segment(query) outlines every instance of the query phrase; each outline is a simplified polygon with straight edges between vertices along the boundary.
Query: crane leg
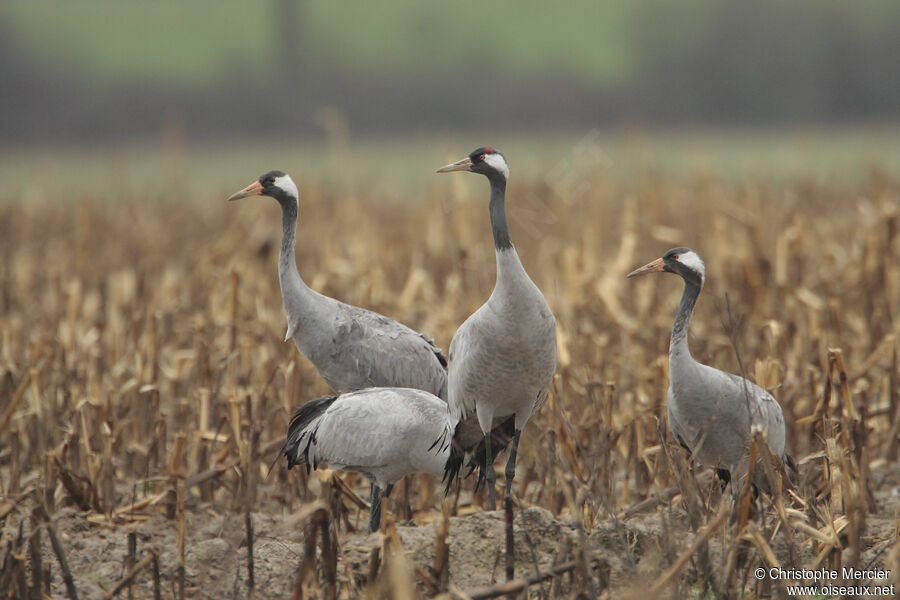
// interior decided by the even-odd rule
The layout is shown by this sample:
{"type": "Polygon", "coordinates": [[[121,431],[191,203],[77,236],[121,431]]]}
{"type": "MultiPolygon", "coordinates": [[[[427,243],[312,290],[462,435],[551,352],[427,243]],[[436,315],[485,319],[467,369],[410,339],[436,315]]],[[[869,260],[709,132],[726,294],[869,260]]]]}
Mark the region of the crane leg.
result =
{"type": "Polygon", "coordinates": [[[496,481],[497,475],[493,463],[493,457],[491,445],[491,434],[489,431],[485,436],[485,463],[484,468],[485,478],[488,484],[489,496],[489,507],[491,511],[496,510],[496,481]]]}
{"type": "Polygon", "coordinates": [[[369,530],[371,534],[379,530],[381,519],[382,505],[380,488],[373,482],[371,485],[370,513],[369,530]]]}
{"type": "Polygon", "coordinates": [[[516,429],[513,437],[512,444],[505,471],[505,497],[509,497],[511,491],[511,487],[515,474],[515,469],[517,457],[517,451],[521,430],[516,429]]]}
{"type": "Polygon", "coordinates": [[[505,473],[504,507],[505,513],[506,553],[506,577],[507,581],[513,580],[515,573],[514,567],[515,563],[513,519],[513,506],[511,494],[511,487],[515,474],[515,467],[517,456],[517,451],[521,430],[516,429],[513,436],[510,452],[506,466],[505,473]]]}
{"type": "Polygon", "coordinates": [[[506,580],[509,581],[513,580],[515,576],[515,559],[514,540],[513,517],[513,510],[512,499],[507,491],[504,500],[504,510],[506,553],[506,580]]]}

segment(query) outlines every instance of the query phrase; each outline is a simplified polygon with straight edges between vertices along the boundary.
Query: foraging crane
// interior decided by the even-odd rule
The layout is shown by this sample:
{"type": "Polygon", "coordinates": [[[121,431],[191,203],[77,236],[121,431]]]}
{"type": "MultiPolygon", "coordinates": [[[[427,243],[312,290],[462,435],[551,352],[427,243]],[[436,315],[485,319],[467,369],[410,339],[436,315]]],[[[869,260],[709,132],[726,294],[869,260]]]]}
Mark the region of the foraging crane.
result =
{"type": "Polygon", "coordinates": [[[307,402],[298,409],[291,421],[282,453],[287,457],[289,469],[298,464],[306,465],[308,471],[324,463],[333,469],[358,472],[367,475],[373,482],[369,528],[372,533],[379,528],[382,490],[386,498],[396,481],[413,472],[423,472],[438,476],[444,475],[449,461],[461,462],[461,448],[452,442],[456,421],[450,414],[445,401],[425,391],[406,388],[371,388],[335,396],[328,396],[307,402]]]}
{"type": "MultiPolygon", "coordinates": [[[[785,424],[781,407],[772,395],[762,388],[742,377],[699,363],[692,358],[688,345],[688,328],[694,307],[705,280],[705,265],[697,253],[689,248],[681,247],[669,250],[663,256],[628,274],[629,278],[653,272],[668,272],[678,274],[684,281],[684,290],[672,330],[669,349],[669,385],[667,395],[667,409],[669,426],[677,442],[686,449],[700,462],[714,467],[724,486],[735,475],[743,479],[748,469],[751,429],[761,428],[772,453],[793,468],[793,460],[785,452],[785,424]]],[[[759,489],[770,491],[763,469],[756,469],[753,484],[759,489]]],[[[732,482],[732,495],[736,498],[739,486],[732,482]]]]}
{"type": "MultiPolygon", "coordinates": [[[[476,419],[482,433],[485,453],[484,474],[489,486],[490,510],[496,510],[496,474],[493,465],[491,428],[509,417],[514,419],[512,446],[506,467],[505,495],[508,499],[515,472],[516,456],[521,430],[546,399],[556,368],[557,355],[555,319],[542,293],[527,274],[511,241],[506,221],[504,201],[509,168],[503,154],[489,147],[482,147],[461,160],[438,169],[438,173],[469,171],[487,176],[491,189],[489,209],[495,248],[497,271],[495,287],[489,299],[458,328],[450,345],[448,404],[462,428],[476,419]]],[[[463,447],[470,445],[462,440],[463,447]]]]}
{"type": "Polygon", "coordinates": [[[337,394],[372,387],[406,387],[424,390],[442,398],[447,396],[447,362],[442,352],[430,338],[378,313],[346,304],[318,293],[308,287],[298,272],[295,256],[295,238],[299,205],[297,187],[289,175],[277,170],[265,173],[255,182],[228,198],[232,201],[255,195],[271,196],[282,208],[283,233],[278,265],[280,286],[287,320],[286,341],[292,338],[300,352],[312,362],[320,375],[337,394]]]}

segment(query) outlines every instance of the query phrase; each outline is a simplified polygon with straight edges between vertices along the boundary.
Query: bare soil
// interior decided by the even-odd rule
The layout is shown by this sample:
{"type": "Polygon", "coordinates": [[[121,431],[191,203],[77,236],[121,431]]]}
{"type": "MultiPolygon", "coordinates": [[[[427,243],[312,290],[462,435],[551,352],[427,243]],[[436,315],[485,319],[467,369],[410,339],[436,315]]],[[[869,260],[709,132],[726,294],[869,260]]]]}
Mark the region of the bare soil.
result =
{"type": "MultiPolygon", "coordinates": [[[[136,531],[138,559],[148,547],[160,552],[162,596],[177,597],[177,522],[156,511],[144,522],[116,525],[88,520],[88,514],[69,507],[58,512],[54,521],[64,546],[80,598],[101,599],[126,573],[127,535],[136,531]]],[[[678,497],[671,504],[627,520],[607,519],[585,534],[588,546],[598,555],[600,564],[593,573],[597,594],[610,598],[637,595],[694,540],[678,497]]],[[[187,597],[212,599],[249,597],[247,540],[243,513],[218,513],[200,504],[185,514],[185,576],[187,597]]],[[[478,512],[450,519],[450,580],[457,589],[472,591],[504,580],[504,512],[500,510],[478,512]]],[[[255,597],[289,597],[294,587],[296,570],[303,555],[304,526],[292,525],[293,515],[253,512],[255,597]]],[[[579,544],[579,529],[539,507],[517,508],[514,531],[518,578],[543,572],[566,559],[579,544]]],[[[886,562],[900,514],[900,467],[894,466],[874,472],[876,510],[869,516],[863,540],[866,546],[860,564],[867,568],[891,568],[886,562]]],[[[338,578],[341,593],[348,598],[364,593],[372,550],[383,548],[383,533],[339,531],[338,578]]],[[[405,556],[414,569],[428,574],[434,564],[439,515],[433,511],[420,516],[429,522],[395,525],[405,556]]],[[[153,598],[152,572],[148,567],[134,579],[135,598],[153,598]]],[[[53,564],[53,597],[66,594],[57,564],[53,564]]],[[[715,536],[710,542],[710,554],[714,564],[725,560],[715,536]]],[[[791,564],[777,535],[773,546],[784,566],[791,564]]],[[[802,565],[815,557],[806,544],[802,565]]],[[[418,587],[423,598],[430,593],[420,578],[418,587]]],[[[367,515],[362,510],[357,520],[364,531],[367,515]]],[[[694,575],[689,565],[682,577],[691,581],[694,575]]],[[[541,586],[533,585],[529,597],[541,593],[541,586]]],[[[770,509],[766,516],[771,526],[774,516],[770,509]]],[[[550,593],[550,584],[544,584],[543,592],[550,593]]]]}

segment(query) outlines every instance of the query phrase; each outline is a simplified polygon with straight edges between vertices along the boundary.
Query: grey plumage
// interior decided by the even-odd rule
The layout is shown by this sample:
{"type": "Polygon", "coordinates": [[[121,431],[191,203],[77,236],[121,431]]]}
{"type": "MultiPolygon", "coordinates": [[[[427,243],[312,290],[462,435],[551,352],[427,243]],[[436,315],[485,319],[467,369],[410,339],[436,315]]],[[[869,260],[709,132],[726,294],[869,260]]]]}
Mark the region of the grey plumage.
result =
{"type": "Polygon", "coordinates": [[[313,470],[324,464],[333,469],[363,473],[374,482],[370,526],[373,531],[378,528],[381,491],[387,494],[395,482],[408,474],[420,472],[442,477],[451,461],[461,461],[461,451],[452,442],[456,421],[449,413],[445,401],[425,391],[407,388],[372,388],[311,401],[300,407],[290,422],[287,438],[281,452],[287,457],[289,469],[298,464],[313,470]]]}
{"type": "Polygon", "coordinates": [[[451,342],[449,376],[449,405],[454,414],[462,420],[475,412],[483,433],[490,430],[494,419],[515,415],[515,429],[520,430],[545,400],[556,368],[556,322],[542,294],[526,273],[515,250],[497,250],[497,279],[494,291],[486,302],[459,327],[451,342]]]}
{"type": "Polygon", "coordinates": [[[234,200],[252,195],[267,195],[276,199],[282,207],[283,234],[278,264],[279,279],[287,321],[286,340],[293,339],[299,351],[311,361],[319,373],[334,391],[340,393],[372,387],[407,387],[425,390],[446,400],[447,390],[446,361],[441,351],[430,338],[378,313],[346,304],[310,289],[299,274],[294,253],[299,204],[297,187],[289,176],[277,170],[261,175],[260,180],[228,198],[234,200]]]}
{"type": "Polygon", "coordinates": [[[299,193],[293,180],[282,171],[270,171],[228,199],[235,200],[253,195],[267,195],[277,200],[282,210],[282,240],[278,263],[279,280],[287,322],[285,341],[292,339],[300,352],[309,359],[326,382],[338,394],[363,390],[362,396],[333,396],[311,401],[301,407],[292,419],[283,452],[288,458],[288,468],[300,463],[315,466],[323,460],[335,468],[362,472],[372,478],[370,528],[377,529],[380,520],[381,494],[389,494],[397,472],[405,474],[421,470],[441,476],[447,463],[446,459],[437,468],[429,460],[428,448],[441,433],[446,443],[438,447],[445,453],[452,431],[430,431],[426,423],[424,431],[435,434],[426,447],[403,445],[401,439],[391,448],[392,434],[398,429],[423,426],[421,422],[410,420],[410,406],[426,406],[434,404],[424,396],[437,400],[447,418],[447,360],[430,338],[380,314],[343,303],[310,289],[298,273],[295,256],[296,231],[299,208],[299,193]],[[404,391],[381,391],[367,388],[416,388],[423,396],[404,391]],[[427,468],[414,468],[418,461],[427,468]],[[375,450],[371,456],[364,455],[367,450],[375,450]]]}
{"type": "MultiPolygon", "coordinates": [[[[696,252],[687,248],[674,248],[662,257],[630,273],[629,277],[660,271],[676,273],[683,278],[685,285],[679,309],[673,325],[669,351],[669,372],[670,382],[667,394],[667,410],[669,426],[677,441],[691,452],[697,461],[716,468],[722,480],[734,479],[731,493],[736,494],[748,470],[749,449],[751,432],[757,429],[763,431],[771,452],[789,464],[794,463],[785,452],[785,427],[782,409],[772,395],[757,385],[743,378],[700,363],[692,358],[688,345],[688,329],[694,306],[705,279],[705,266],[696,252]]],[[[761,467],[755,470],[753,482],[758,488],[768,491],[767,480],[761,467]]]]}
{"type": "Polygon", "coordinates": [[[485,458],[485,476],[489,484],[491,510],[496,506],[495,479],[491,430],[511,416],[514,420],[511,451],[506,471],[506,489],[507,495],[514,475],[517,447],[521,430],[546,399],[556,368],[556,321],[543,295],[527,274],[511,241],[506,222],[504,203],[509,168],[503,155],[490,148],[479,148],[464,159],[442,168],[438,172],[465,170],[482,174],[490,181],[491,195],[489,208],[495,245],[497,272],[495,287],[489,299],[459,327],[450,345],[448,404],[452,413],[460,422],[457,437],[466,450],[470,450],[474,423],[478,423],[483,439],[485,458]]]}
{"type": "MultiPolygon", "coordinates": [[[[767,442],[772,453],[788,462],[785,456],[785,427],[781,408],[772,395],[757,385],[738,376],[726,373],[692,360],[681,366],[670,367],[670,385],[667,397],[667,411],[670,428],[677,439],[690,449],[697,461],[740,476],[747,471],[751,428],[756,427],[765,432],[767,442]]],[[[762,469],[756,469],[753,481],[758,488],[770,491],[762,469]]]]}

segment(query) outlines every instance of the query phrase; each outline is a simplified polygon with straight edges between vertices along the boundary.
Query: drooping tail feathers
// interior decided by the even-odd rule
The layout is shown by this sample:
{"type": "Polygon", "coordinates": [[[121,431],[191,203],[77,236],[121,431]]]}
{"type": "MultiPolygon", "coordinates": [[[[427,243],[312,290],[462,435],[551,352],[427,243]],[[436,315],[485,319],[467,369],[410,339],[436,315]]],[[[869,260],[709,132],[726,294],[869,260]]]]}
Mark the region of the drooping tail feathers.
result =
{"type": "MultiPolygon", "coordinates": [[[[515,422],[514,417],[510,417],[494,427],[491,432],[491,447],[492,459],[496,459],[497,456],[504,451],[511,441],[515,433],[515,422]]],[[[473,472],[477,471],[477,479],[475,489],[477,491],[485,481],[485,473],[484,469],[486,457],[486,446],[483,438],[475,448],[467,463],[468,470],[466,477],[470,476],[473,472]]]]}
{"type": "MultiPolygon", "coordinates": [[[[450,455],[445,465],[444,473],[442,481],[445,487],[445,494],[449,494],[452,484],[457,478],[460,470],[464,461],[465,452],[461,444],[457,438],[456,433],[450,442],[450,455]]],[[[459,425],[457,423],[457,430],[459,425]]]]}
{"type": "Polygon", "coordinates": [[[784,453],[782,459],[785,465],[794,473],[798,473],[798,468],[794,459],[790,454],[784,453]]]}
{"type": "MultiPolygon", "coordinates": [[[[477,426],[477,420],[470,423],[460,421],[456,426],[451,446],[451,455],[446,464],[443,481],[445,485],[445,491],[449,494],[450,487],[457,477],[464,462],[468,468],[467,477],[477,470],[477,480],[475,490],[479,489],[485,479],[485,470],[486,448],[483,436],[478,429],[477,435],[473,435],[473,428],[477,426]],[[464,461],[467,454],[468,460],[464,461]]],[[[509,444],[515,432],[515,422],[512,416],[494,427],[491,432],[491,442],[492,458],[496,458],[509,444]]]]}
{"type": "Polygon", "coordinates": [[[289,470],[298,464],[306,464],[308,472],[310,467],[308,460],[309,448],[315,441],[315,431],[309,427],[339,396],[326,396],[312,400],[302,405],[294,414],[289,424],[286,440],[281,452],[287,457],[289,470]]]}

